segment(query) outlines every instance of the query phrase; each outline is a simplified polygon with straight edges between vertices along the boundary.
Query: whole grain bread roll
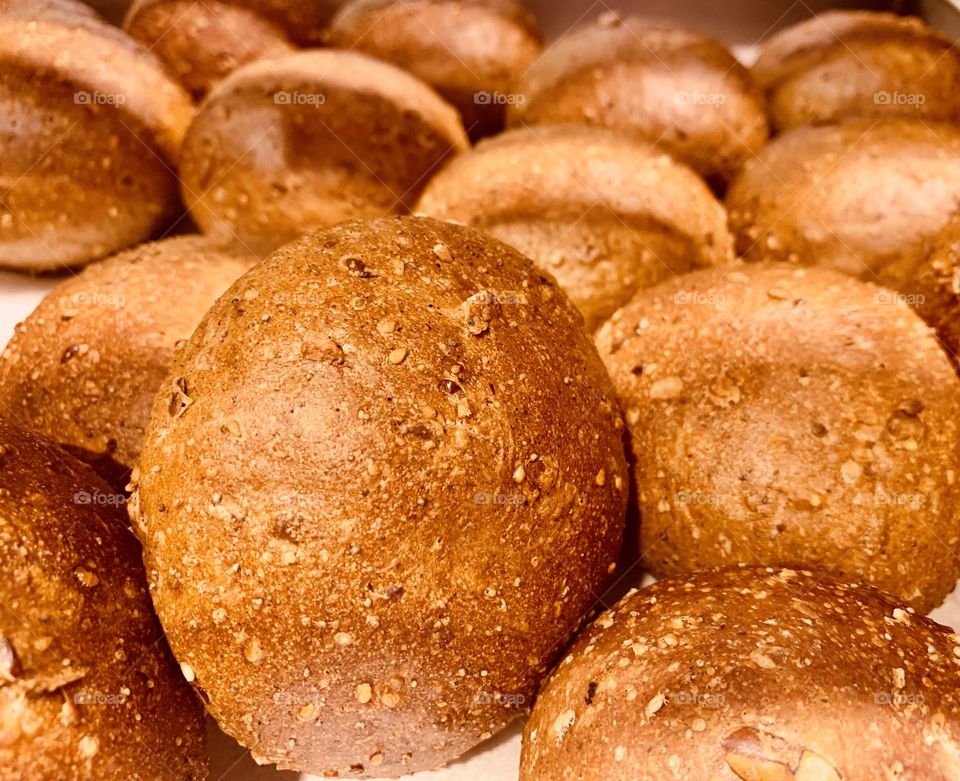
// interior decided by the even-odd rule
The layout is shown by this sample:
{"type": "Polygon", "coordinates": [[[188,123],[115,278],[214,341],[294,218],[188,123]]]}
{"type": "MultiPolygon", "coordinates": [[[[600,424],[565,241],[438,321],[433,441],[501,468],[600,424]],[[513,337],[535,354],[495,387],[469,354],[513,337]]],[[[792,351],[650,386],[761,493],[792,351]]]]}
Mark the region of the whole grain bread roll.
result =
{"type": "Polygon", "coordinates": [[[466,3],[461,0],[353,0],[344,5],[333,19],[325,37],[335,47],[359,51],[392,63],[412,73],[433,87],[460,112],[465,127],[473,139],[499,132],[503,128],[506,106],[516,100],[515,85],[539,54],[542,46],[542,36],[535,19],[520,0],[476,0],[466,3]]]}
{"type": "Polygon", "coordinates": [[[923,319],[936,329],[942,345],[956,363],[960,363],[960,213],[953,216],[945,228],[931,242],[913,275],[903,287],[904,300],[915,308],[923,319]]]}
{"type": "Polygon", "coordinates": [[[513,249],[475,230],[424,218],[347,223],[288,245],[246,275],[214,306],[178,359],[157,400],[143,450],[132,515],[143,541],[155,604],[174,651],[220,725],[265,762],[329,777],[388,777],[438,766],[452,760],[514,720],[612,571],[622,537],[628,485],[619,418],[607,376],[578,314],[554,281],[513,249]]]}
{"type": "Polygon", "coordinates": [[[767,140],[767,122],[761,95],[751,82],[747,71],[722,44],[704,35],[639,17],[606,14],[594,22],[575,29],[545,50],[518,84],[519,99],[507,109],[509,126],[575,122],[623,130],[658,145],[705,176],[714,186],[721,187],[767,140]]]}
{"type": "Polygon", "coordinates": [[[925,242],[942,230],[960,201],[960,128],[947,124],[895,118],[854,118],[835,125],[797,128],[778,137],[746,164],[725,198],[739,253],[749,260],[770,259],[828,266],[899,290],[911,278],[925,242]]]}
{"type": "Polygon", "coordinates": [[[624,409],[630,432],[644,565],[655,575],[662,576],[739,562],[779,565],[793,563],[830,570],[852,579],[864,579],[928,613],[952,590],[960,572],[960,488],[956,477],[960,469],[960,381],[933,333],[895,292],[822,268],[795,268],[779,263],[760,263],[695,272],[641,292],[602,328],[597,341],[624,409]]]}
{"type": "Polygon", "coordinates": [[[960,675],[958,671],[960,636],[870,586],[844,583],[826,573],[775,568],[734,567],[667,579],[626,597],[582,634],[542,690],[525,732],[520,781],[618,781],[671,778],[689,781],[875,781],[881,779],[947,779],[960,778],[960,675]]]}
{"type": "Polygon", "coordinates": [[[203,710],[184,682],[168,650],[150,602],[138,546],[116,505],[119,497],[87,467],[50,443],[0,418],[0,778],[9,781],[200,781],[208,776],[203,710]]]}
{"type": "Polygon", "coordinates": [[[921,19],[869,11],[829,11],[781,30],[764,42],[751,72],[756,83],[765,91],[769,115],[774,129],[783,130],[806,124],[833,122],[847,117],[904,115],[908,117],[956,122],[960,117],[960,53],[956,52],[950,39],[925,24],[921,19]]]}
{"type": "Polygon", "coordinates": [[[0,6],[0,105],[7,129],[0,135],[0,190],[4,192],[0,215],[0,266],[27,271],[47,271],[79,266],[148,238],[175,214],[179,206],[175,168],[181,141],[194,110],[187,94],[165,74],[158,60],[128,37],[76,3],[62,1],[31,4],[9,1],[0,6]]]}
{"type": "Polygon", "coordinates": [[[196,235],[142,245],[111,257],[60,283],[16,330],[15,335],[0,356],[0,408],[92,465],[110,484],[123,486],[137,459],[153,400],[170,367],[175,352],[191,335],[208,309],[255,261],[238,250],[227,251],[196,235]]]}
{"type": "Polygon", "coordinates": [[[514,130],[480,144],[476,149],[452,160],[427,186],[415,210],[431,216],[475,226],[514,246],[554,275],[583,314],[588,330],[594,331],[641,288],[676,274],[733,260],[733,239],[728,229],[725,209],[696,174],[649,144],[601,128],[567,125],[514,130]]]}
{"type": "Polygon", "coordinates": [[[135,0],[127,12],[123,26],[127,32],[152,50],[196,98],[202,98],[217,83],[238,67],[261,58],[291,52],[297,45],[316,46],[320,44],[323,27],[337,3],[333,0],[204,0],[135,0]]]}
{"type": "Polygon", "coordinates": [[[312,229],[354,218],[383,216],[410,209],[427,179],[449,154],[466,149],[469,145],[456,111],[420,80],[393,66],[356,53],[317,49],[259,61],[240,68],[214,90],[198,112],[184,143],[181,172],[185,199],[201,229],[221,239],[236,237],[258,252],[268,252],[312,229]]]}

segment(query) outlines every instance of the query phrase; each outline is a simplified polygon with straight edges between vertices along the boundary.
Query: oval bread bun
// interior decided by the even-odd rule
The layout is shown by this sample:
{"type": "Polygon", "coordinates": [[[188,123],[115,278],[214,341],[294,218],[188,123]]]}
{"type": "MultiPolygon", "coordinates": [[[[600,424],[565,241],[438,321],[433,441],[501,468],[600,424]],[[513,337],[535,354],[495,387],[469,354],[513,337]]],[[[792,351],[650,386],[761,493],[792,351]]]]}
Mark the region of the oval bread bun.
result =
{"type": "Polygon", "coordinates": [[[596,22],[576,29],[545,50],[516,88],[522,98],[508,108],[508,125],[576,122],[628,131],[660,146],[704,175],[711,183],[721,187],[767,139],[767,122],[760,93],[751,84],[748,73],[722,44],[701,34],[635,17],[620,18],[608,13],[596,22]]]}
{"type": "Polygon", "coordinates": [[[0,356],[0,407],[89,463],[110,483],[122,486],[138,458],[143,434],[157,390],[166,376],[175,352],[191,335],[211,304],[252,265],[255,259],[223,250],[202,237],[190,236],[139,246],[88,268],[58,285],[16,330],[15,335],[0,356]]]}
{"type": "Polygon", "coordinates": [[[960,213],[954,215],[942,232],[935,237],[913,276],[904,286],[905,300],[914,307],[925,321],[935,328],[943,346],[956,362],[960,362],[960,292],[960,213]]]}
{"type": "Polygon", "coordinates": [[[264,762],[325,776],[389,777],[435,767],[457,757],[512,721],[606,582],[621,543],[627,495],[626,468],[618,414],[606,375],[579,315],[557,286],[518,252],[477,231],[424,218],[345,223],[287,246],[248,273],[215,305],[180,356],[157,401],[146,437],[132,514],[143,538],[155,603],[175,653],[205,692],[216,721],[264,762]]]}
{"type": "Polygon", "coordinates": [[[571,125],[514,130],[482,143],[475,150],[456,158],[428,183],[416,211],[474,226],[510,244],[554,274],[583,314],[589,331],[595,330],[640,289],[671,275],[733,260],[733,239],[727,227],[725,210],[698,176],[651,145],[598,128],[571,125]]]}
{"type": "Polygon", "coordinates": [[[473,139],[496,133],[503,128],[506,103],[514,99],[515,83],[538,55],[542,46],[542,35],[534,18],[520,0],[476,0],[467,4],[460,0],[353,0],[343,6],[334,18],[327,32],[327,39],[335,47],[353,49],[392,63],[409,71],[429,84],[460,111],[464,125],[473,139]]]}
{"type": "Polygon", "coordinates": [[[234,72],[211,93],[191,126],[184,145],[181,171],[185,199],[201,229],[222,239],[237,237],[259,252],[266,252],[313,229],[357,217],[374,217],[407,210],[414,203],[429,174],[451,153],[469,147],[456,111],[418,79],[393,66],[356,53],[318,49],[255,62],[234,72]]]}
{"type": "Polygon", "coordinates": [[[5,196],[0,212],[0,266],[29,271],[57,270],[83,264],[148,238],[176,212],[179,204],[175,168],[180,144],[194,110],[187,94],[165,74],[158,60],[117,29],[66,2],[42,3],[29,12],[21,2],[0,6],[0,107],[6,117],[7,131],[0,135],[0,186],[5,196]]]}
{"type": "Polygon", "coordinates": [[[196,98],[202,98],[217,83],[238,67],[261,58],[291,52],[297,44],[318,45],[324,21],[331,11],[330,2],[279,0],[246,0],[135,0],[125,16],[123,27],[128,33],[153,51],[196,98]]]}
{"type": "Polygon", "coordinates": [[[797,268],[770,262],[696,272],[641,292],[600,330],[597,341],[619,395],[630,428],[644,565],[657,577],[738,562],[778,565],[796,563],[866,580],[926,613],[941,603],[960,575],[960,483],[960,381],[930,328],[893,292],[823,268],[797,268]]]}
{"type": "Polygon", "coordinates": [[[899,290],[912,277],[922,245],[944,227],[960,200],[960,129],[950,125],[902,119],[854,118],[836,125],[798,128],[774,139],[754,160],[749,160],[725,197],[739,253],[749,260],[772,259],[828,266],[899,290]]]}
{"type": "Polygon", "coordinates": [[[779,131],[801,125],[831,122],[851,116],[902,115],[915,118],[954,121],[960,120],[960,54],[954,50],[952,42],[919,19],[869,11],[830,11],[783,29],[766,40],[751,71],[756,83],[766,92],[768,109],[773,127],[779,131]]]}
{"type": "Polygon", "coordinates": [[[959,636],[870,586],[843,583],[822,572],[734,567],[665,580],[627,596],[583,633],[540,693],[524,735],[521,781],[617,781],[676,778],[692,781],[866,781],[870,779],[949,779],[960,777],[960,711],[959,636]]]}
{"type": "Polygon", "coordinates": [[[184,683],[167,648],[151,606],[138,547],[114,501],[120,499],[84,465],[52,444],[0,419],[0,778],[14,780],[47,781],[199,781],[208,777],[202,707],[184,683]]]}

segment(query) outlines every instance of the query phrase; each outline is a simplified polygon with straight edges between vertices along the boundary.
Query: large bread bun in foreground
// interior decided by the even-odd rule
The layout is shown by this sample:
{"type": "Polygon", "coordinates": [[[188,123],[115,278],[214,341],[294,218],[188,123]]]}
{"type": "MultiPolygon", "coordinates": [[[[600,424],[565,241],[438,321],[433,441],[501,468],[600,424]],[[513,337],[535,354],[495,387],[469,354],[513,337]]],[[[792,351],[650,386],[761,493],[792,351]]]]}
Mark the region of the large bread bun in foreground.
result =
{"type": "Polygon", "coordinates": [[[0,777],[6,781],[200,781],[208,776],[202,708],[184,682],[166,646],[150,602],[138,546],[116,505],[120,498],[87,467],[54,445],[0,418],[0,777]]]}
{"type": "Polygon", "coordinates": [[[154,601],[172,646],[220,725],[264,761],[321,775],[389,777],[447,763],[513,720],[604,585],[620,547],[628,487],[620,420],[606,373],[577,313],[555,282],[513,249],[473,229],[422,218],[347,223],[289,245],[250,271],[213,307],[178,359],[156,402],[144,445],[132,515],[143,539],[154,601]]]}
{"type": "Polygon", "coordinates": [[[578,640],[542,690],[525,731],[521,781],[627,781],[676,778],[693,781],[947,781],[960,776],[960,635],[917,615],[893,598],[869,586],[843,583],[824,572],[734,567],[664,580],[630,595],[601,617],[578,640]]]}
{"type": "Polygon", "coordinates": [[[741,562],[777,565],[797,563],[868,581],[926,613],[941,603],[958,579],[960,538],[960,380],[933,332],[894,292],[823,268],[767,263],[699,271],[641,292],[600,330],[597,341],[619,395],[631,436],[644,563],[658,576],[741,562]]]}
{"type": "Polygon", "coordinates": [[[733,239],[728,229],[726,211],[696,174],[651,145],[604,129],[573,125],[518,129],[481,143],[474,151],[458,156],[429,182],[416,209],[421,213],[474,226],[510,244],[554,274],[584,316],[588,330],[595,330],[640,289],[672,275],[733,260],[733,239]]]}

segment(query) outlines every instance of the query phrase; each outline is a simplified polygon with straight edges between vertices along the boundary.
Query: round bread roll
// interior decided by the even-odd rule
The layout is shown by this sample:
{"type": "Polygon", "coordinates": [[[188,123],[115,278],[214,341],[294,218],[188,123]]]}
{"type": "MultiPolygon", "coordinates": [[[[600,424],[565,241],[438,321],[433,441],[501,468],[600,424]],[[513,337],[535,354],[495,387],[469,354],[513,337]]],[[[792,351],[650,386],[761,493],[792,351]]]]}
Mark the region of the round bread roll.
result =
{"type": "Polygon", "coordinates": [[[457,112],[418,79],[391,65],[351,52],[315,50],[255,62],[234,72],[211,93],[191,126],[184,144],[181,170],[185,199],[201,229],[224,240],[236,237],[259,252],[268,252],[314,228],[328,226],[352,218],[381,216],[410,209],[429,175],[449,154],[469,147],[457,112]]]}
{"type": "Polygon", "coordinates": [[[952,42],[919,19],[868,11],[832,11],[810,18],[774,34],[762,45],[758,59],[751,71],[756,83],[766,92],[768,111],[774,129],[781,130],[807,124],[831,122],[851,116],[905,115],[916,118],[952,121],[960,120],[960,54],[954,50],[952,42]]]}
{"type": "Polygon", "coordinates": [[[829,270],[770,263],[700,271],[641,292],[599,331],[598,346],[614,381],[630,428],[644,564],[659,576],[739,562],[775,565],[797,563],[867,580],[927,613],[942,602],[960,575],[960,485],[955,478],[960,470],[960,380],[932,332],[896,293],[829,270]]]}
{"type": "Polygon", "coordinates": [[[74,4],[62,1],[38,3],[29,11],[22,2],[8,2],[0,7],[0,107],[7,118],[0,140],[0,189],[4,193],[0,211],[0,266],[22,270],[43,271],[78,266],[148,238],[176,212],[179,203],[175,167],[180,144],[194,109],[187,94],[165,74],[159,62],[126,35],[74,4]]]}
{"type": "Polygon", "coordinates": [[[213,86],[238,67],[261,58],[291,52],[297,45],[316,46],[321,42],[323,25],[333,10],[335,0],[266,0],[204,0],[135,0],[124,19],[124,30],[153,50],[196,98],[204,97],[213,86]]]}
{"type": "Polygon", "coordinates": [[[0,408],[92,465],[109,482],[122,487],[137,459],[151,407],[177,348],[189,338],[210,306],[255,260],[216,247],[203,237],[189,236],[139,246],[91,267],[59,284],[18,328],[0,358],[0,408]]]}
{"type": "Polygon", "coordinates": [[[767,141],[767,123],[761,95],[751,83],[748,72],[721,43],[700,34],[640,18],[606,14],[594,23],[578,28],[545,50],[518,84],[519,99],[508,108],[508,125],[574,122],[605,126],[629,132],[659,145],[703,175],[713,184],[721,188],[749,157],[767,141]]]}
{"type": "Polygon", "coordinates": [[[123,497],[116,495],[85,466],[52,444],[0,419],[0,777],[14,781],[199,781],[208,777],[203,711],[175,666],[151,607],[138,546],[115,503],[123,497]]]}
{"type": "Polygon", "coordinates": [[[960,672],[960,636],[870,586],[844,583],[823,572],[734,567],[665,580],[626,597],[583,633],[540,693],[524,735],[521,781],[617,781],[676,778],[691,781],[864,781],[874,779],[952,779],[960,777],[960,672]]]}
{"type": "Polygon", "coordinates": [[[518,252],[475,230],[426,219],[396,218],[344,224],[287,246],[244,276],[212,309],[178,359],[156,402],[144,446],[132,514],[144,542],[152,593],[171,645],[221,726],[263,761],[324,776],[390,777],[436,766],[454,759],[516,718],[561,647],[603,588],[621,545],[628,484],[619,417],[607,376],[578,314],[557,285],[518,252]]]}
{"type": "Polygon", "coordinates": [[[671,275],[726,262],[733,259],[733,239],[728,229],[725,209],[696,174],[649,144],[597,128],[571,125],[514,130],[480,144],[477,149],[453,160],[427,185],[416,211],[475,226],[508,243],[554,274],[583,314],[588,330],[595,330],[640,289],[671,275]]]}
{"type": "Polygon", "coordinates": [[[913,276],[904,287],[906,302],[912,305],[926,322],[935,328],[943,346],[955,361],[960,361],[960,284],[960,213],[954,215],[942,232],[933,240],[913,276]]]}
{"type": "Polygon", "coordinates": [[[960,201],[960,129],[950,125],[895,118],[853,118],[836,125],[798,128],[775,139],[755,159],[748,161],[726,194],[726,202],[739,253],[749,260],[772,259],[828,266],[900,290],[913,275],[924,244],[943,228],[960,201]]]}
{"type": "Polygon", "coordinates": [[[520,0],[476,0],[466,3],[461,0],[353,0],[342,7],[331,23],[326,36],[333,46],[360,51],[402,67],[428,83],[460,111],[465,126],[472,139],[490,135],[502,129],[507,104],[516,100],[515,85],[538,55],[542,46],[542,35],[534,18],[520,0]]]}

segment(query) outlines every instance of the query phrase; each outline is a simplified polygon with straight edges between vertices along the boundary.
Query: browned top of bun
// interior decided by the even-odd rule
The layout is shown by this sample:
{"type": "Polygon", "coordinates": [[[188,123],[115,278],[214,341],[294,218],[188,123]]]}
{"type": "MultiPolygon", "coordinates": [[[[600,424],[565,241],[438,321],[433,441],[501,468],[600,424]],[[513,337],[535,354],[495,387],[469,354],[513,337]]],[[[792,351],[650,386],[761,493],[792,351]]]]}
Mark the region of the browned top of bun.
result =
{"type": "Polygon", "coordinates": [[[937,330],[942,343],[955,362],[960,363],[960,214],[955,214],[945,228],[931,241],[926,253],[912,276],[903,287],[907,302],[914,306],[922,317],[937,330]]]}
{"type": "Polygon", "coordinates": [[[960,637],[873,588],[843,583],[823,572],[734,567],[665,580],[628,596],[600,618],[578,640],[542,690],[525,732],[521,780],[535,781],[679,778],[695,781],[727,780],[828,781],[879,779],[954,779],[960,772],[960,637]]]}

